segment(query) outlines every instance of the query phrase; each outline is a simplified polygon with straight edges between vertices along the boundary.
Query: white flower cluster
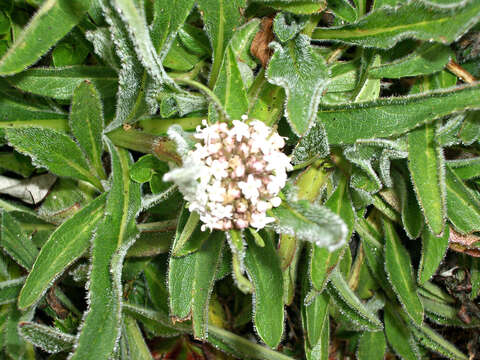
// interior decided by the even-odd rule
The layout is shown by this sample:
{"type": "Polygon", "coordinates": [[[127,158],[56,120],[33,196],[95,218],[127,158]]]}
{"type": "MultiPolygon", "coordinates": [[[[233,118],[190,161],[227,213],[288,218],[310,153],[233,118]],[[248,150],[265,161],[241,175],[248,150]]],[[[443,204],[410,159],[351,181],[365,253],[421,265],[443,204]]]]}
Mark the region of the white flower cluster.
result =
{"type": "MultiPolygon", "coordinates": [[[[202,230],[206,228],[224,230],[245,228],[249,226],[260,229],[275,220],[266,215],[267,210],[280,205],[281,200],[277,195],[287,181],[287,171],[292,169],[290,158],[280,151],[285,143],[283,138],[261,121],[255,120],[247,123],[235,119],[230,126],[223,122],[208,126],[204,120],[204,128],[197,127],[194,137],[199,141],[191,151],[184,156],[183,166],[166,174],[163,180],[176,182],[185,199],[189,202],[189,210],[198,212],[203,223],[202,230]]],[[[248,120],[243,115],[242,120],[248,120]]]]}

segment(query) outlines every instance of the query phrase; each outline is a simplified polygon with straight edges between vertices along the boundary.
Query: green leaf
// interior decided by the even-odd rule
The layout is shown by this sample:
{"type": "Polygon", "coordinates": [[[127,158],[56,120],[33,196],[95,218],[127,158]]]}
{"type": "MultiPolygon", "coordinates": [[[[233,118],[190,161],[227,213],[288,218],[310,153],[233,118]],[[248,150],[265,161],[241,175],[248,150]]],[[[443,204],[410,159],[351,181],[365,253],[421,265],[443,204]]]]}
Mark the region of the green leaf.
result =
{"type": "Polygon", "coordinates": [[[421,297],[421,299],[425,309],[425,311],[430,320],[440,325],[447,326],[453,326],[463,328],[478,328],[480,325],[480,320],[476,317],[471,318],[469,322],[462,321],[458,315],[461,309],[454,307],[449,305],[444,302],[439,301],[438,299],[434,300],[425,297],[421,297]]]}
{"type": "Polygon", "coordinates": [[[95,169],[98,176],[103,179],[107,179],[102,161],[103,145],[102,137],[104,124],[102,104],[99,95],[94,86],[91,82],[84,81],[75,89],[71,105],[69,126],[78,143],[87,156],[89,161],[95,169]]]}
{"type": "Polygon", "coordinates": [[[10,213],[4,211],[0,213],[1,222],[0,225],[0,245],[4,251],[16,261],[20,265],[27,270],[30,270],[38,254],[38,250],[31,240],[21,229],[20,225],[10,213]]]}
{"type": "Polygon", "coordinates": [[[275,52],[270,61],[267,71],[267,78],[270,83],[283,87],[286,92],[287,98],[285,114],[294,132],[298,135],[304,135],[312,125],[316,116],[316,112],[322,93],[327,87],[329,79],[329,71],[323,58],[314,51],[310,45],[310,39],[305,35],[301,34],[283,46],[274,42],[275,52]]]}
{"type": "Polygon", "coordinates": [[[284,200],[280,206],[271,210],[271,214],[277,220],[274,225],[275,229],[278,233],[296,236],[298,239],[311,242],[317,246],[321,247],[325,247],[332,251],[343,246],[347,240],[348,228],[340,217],[327,208],[322,206],[316,205],[304,200],[293,202],[285,202],[284,200]]]}
{"type": "Polygon", "coordinates": [[[92,175],[89,164],[87,162],[83,153],[75,142],[68,136],[52,129],[33,127],[27,128],[7,129],[6,132],[9,143],[19,152],[30,156],[35,164],[38,166],[44,167],[56,175],[69,177],[87,181],[95,185],[98,189],[102,189],[99,179],[92,175]]]}
{"type": "Polygon", "coordinates": [[[351,321],[363,329],[370,331],[375,331],[382,330],[383,326],[376,316],[372,314],[358,298],[350,288],[338,268],[335,268],[330,275],[330,281],[327,286],[328,292],[341,312],[351,321]]]}
{"type": "Polygon", "coordinates": [[[385,307],[384,317],[385,329],[385,334],[389,344],[397,355],[406,360],[418,360],[420,356],[418,348],[413,338],[413,335],[402,319],[398,314],[402,309],[393,307],[393,306],[387,303],[385,307]]]}
{"type": "Polygon", "coordinates": [[[263,68],[258,74],[248,93],[249,99],[249,106],[248,115],[250,119],[257,119],[272,127],[282,117],[285,98],[285,92],[283,88],[269,83],[265,77],[263,68]]]}
{"type": "Polygon", "coordinates": [[[125,25],[107,0],[98,0],[101,4],[104,16],[109,24],[112,38],[114,38],[115,50],[118,57],[121,63],[121,68],[118,75],[119,81],[119,86],[117,94],[117,105],[114,119],[106,126],[105,130],[106,134],[125,123],[128,123],[144,114],[147,109],[145,85],[148,77],[144,69],[135,52],[134,46],[130,39],[125,25]]]}
{"type": "Polygon", "coordinates": [[[16,127],[35,126],[53,128],[62,131],[66,131],[68,127],[67,122],[67,115],[49,110],[44,108],[38,108],[31,106],[19,101],[15,101],[4,96],[0,96],[0,132],[2,128],[16,127]]]}
{"type": "Polygon", "coordinates": [[[195,273],[192,288],[192,317],[193,329],[195,338],[203,340],[207,338],[207,327],[209,311],[209,301],[215,280],[215,275],[220,263],[225,236],[223,232],[218,231],[211,234],[197,252],[193,254],[195,257],[195,273]]]}
{"type": "Polygon", "coordinates": [[[447,211],[449,220],[460,233],[470,233],[480,230],[480,201],[455,173],[447,166],[446,171],[447,203],[447,211]]]}
{"type": "Polygon", "coordinates": [[[138,325],[136,320],[130,316],[124,316],[124,334],[128,347],[129,357],[133,359],[134,358],[138,360],[152,360],[153,358],[147,345],[144,338],[139,326],[138,325]]]}
{"type": "Polygon", "coordinates": [[[305,136],[303,136],[297,144],[293,152],[292,157],[292,164],[299,164],[304,163],[312,159],[326,157],[329,153],[329,148],[327,135],[323,126],[321,123],[315,123],[309,130],[305,136]]]}
{"type": "Polygon", "coordinates": [[[448,46],[436,43],[424,43],[405,57],[401,58],[389,63],[385,63],[371,68],[369,72],[369,76],[375,78],[398,78],[410,76],[426,75],[443,70],[448,61],[453,57],[453,52],[448,46]]]}
{"type": "Polygon", "coordinates": [[[249,67],[254,70],[257,64],[253,59],[250,50],[253,39],[259,30],[261,21],[257,18],[254,18],[240,27],[236,29],[230,42],[230,46],[234,53],[238,62],[245,63],[249,67]]]}
{"type": "Polygon", "coordinates": [[[357,20],[357,14],[355,9],[348,0],[328,0],[328,8],[339,18],[347,22],[353,22],[357,20]]]}
{"type": "Polygon", "coordinates": [[[163,67],[161,59],[157,54],[157,50],[151,39],[145,14],[144,5],[144,0],[138,0],[134,1],[128,0],[112,0],[112,5],[125,24],[133,44],[137,53],[138,58],[142,63],[147,71],[152,77],[156,81],[160,83],[167,83],[171,82],[168,77],[163,67]]]}
{"type": "Polygon", "coordinates": [[[15,279],[6,281],[0,282],[0,304],[2,305],[15,302],[22,287],[25,281],[25,277],[20,277],[15,279]]]}
{"type": "MultiPolygon", "coordinates": [[[[328,278],[330,273],[336,266],[342,257],[344,252],[344,247],[331,251],[325,248],[314,246],[312,250],[310,269],[310,274],[313,287],[318,291],[322,292],[328,280],[328,278]]],[[[349,241],[354,227],[355,217],[349,194],[349,188],[348,186],[349,180],[347,176],[342,176],[339,181],[337,187],[325,204],[332,212],[340,216],[348,228],[348,233],[346,237],[347,241],[349,241]]]]}
{"type": "Polygon", "coordinates": [[[215,85],[220,69],[221,65],[227,46],[233,35],[235,28],[241,24],[242,18],[240,8],[245,6],[245,0],[199,0],[197,5],[202,15],[208,37],[213,50],[213,54],[212,65],[209,78],[209,84],[211,88],[215,85]]]}
{"type": "Polygon", "coordinates": [[[181,321],[189,317],[191,313],[191,304],[192,300],[191,296],[195,274],[195,253],[193,253],[182,257],[176,257],[170,256],[169,264],[168,277],[169,304],[170,308],[170,314],[173,319],[181,321]]]}
{"type": "MultiPolygon", "coordinates": [[[[213,91],[220,101],[223,106],[226,113],[233,120],[240,120],[242,115],[246,114],[248,110],[248,103],[247,94],[235,56],[231,46],[227,46],[223,62],[213,91]]],[[[216,111],[213,104],[210,106],[209,117],[211,122],[217,121],[216,111]]]]}
{"type": "Polygon", "coordinates": [[[23,287],[19,297],[18,304],[19,308],[24,309],[36,303],[57,277],[89,248],[92,234],[103,215],[106,195],[101,195],[70,218],[58,227],[43,246],[39,253],[23,287]]]}
{"type": "Polygon", "coordinates": [[[418,95],[403,97],[393,97],[355,104],[332,105],[328,106],[321,105],[319,109],[318,118],[324,125],[328,135],[329,144],[350,144],[359,139],[366,139],[388,137],[404,133],[420,125],[453,113],[461,112],[473,108],[480,108],[480,85],[474,84],[467,86],[462,86],[445,90],[438,90],[418,95]]]}
{"type": "Polygon", "coordinates": [[[438,334],[425,324],[421,326],[416,326],[411,324],[410,328],[413,334],[417,340],[425,347],[449,359],[456,360],[467,360],[468,358],[453,345],[438,334]]]}
{"type": "Polygon", "coordinates": [[[422,324],[424,314],[423,307],[417,292],[417,287],[414,279],[413,270],[408,252],[401,243],[392,223],[388,220],[384,220],[385,237],[386,241],[385,246],[385,269],[388,275],[388,279],[394,290],[398,299],[411,319],[417,324],[422,324]]]}
{"type": "Polygon", "coordinates": [[[443,232],[445,224],[446,214],[446,201],[445,170],[443,152],[441,148],[435,143],[435,132],[436,124],[425,124],[425,125],[412,131],[408,135],[408,148],[409,168],[416,195],[422,210],[425,216],[426,221],[433,233],[438,236],[443,232]]]}
{"type": "Polygon", "coordinates": [[[306,26],[307,22],[307,17],[295,17],[292,13],[281,12],[276,15],[273,22],[273,30],[278,40],[282,43],[284,43],[292,39],[306,26]]]}
{"type": "Polygon", "coordinates": [[[71,356],[72,360],[91,358],[108,358],[112,353],[120,334],[122,288],[121,271],[124,256],[138,234],[135,218],[140,209],[141,203],[141,193],[140,184],[130,181],[128,170],[132,162],[130,155],[126,150],[121,149],[117,150],[108,139],[105,140],[112,158],[112,185],[107,197],[104,217],[100,224],[93,240],[92,263],[89,286],[89,305],[75,351],[71,356]]]}
{"type": "Polygon", "coordinates": [[[323,340],[324,332],[329,333],[329,306],[330,298],[326,292],[321,293],[316,295],[314,299],[308,304],[305,303],[305,297],[310,289],[310,285],[308,279],[308,272],[304,271],[302,275],[303,280],[301,298],[301,311],[303,328],[306,335],[305,340],[305,344],[312,349],[319,345],[325,347],[323,340]]]}
{"type": "Polygon", "coordinates": [[[61,68],[39,68],[29,69],[17,75],[8,78],[9,83],[23,91],[42,96],[51,97],[56,99],[67,100],[72,98],[75,88],[83,81],[88,80],[96,87],[103,98],[115,96],[118,84],[117,74],[108,67],[96,66],[82,66],[76,66],[61,68]]]}
{"type": "Polygon", "coordinates": [[[383,331],[379,331],[375,332],[365,332],[361,335],[358,343],[357,356],[358,360],[383,360],[385,355],[386,347],[386,341],[385,336],[383,331]]]}
{"type": "Polygon", "coordinates": [[[43,55],[58,41],[63,37],[75,26],[79,23],[91,5],[92,0],[46,0],[36,13],[28,25],[7,52],[0,60],[0,75],[8,75],[18,73],[34,63],[43,55]]]}
{"type": "Polygon", "coordinates": [[[154,3],[154,17],[150,33],[153,44],[156,50],[159,54],[159,58],[163,60],[169,51],[179,30],[184,23],[194,4],[194,0],[161,0],[154,3]]]}
{"type": "Polygon", "coordinates": [[[409,238],[414,239],[419,237],[424,225],[424,218],[415,195],[411,181],[408,177],[406,179],[400,172],[394,171],[392,176],[394,189],[399,199],[400,203],[402,222],[406,233],[409,238]]]}
{"type": "Polygon", "coordinates": [[[434,235],[427,229],[423,229],[422,240],[422,253],[418,273],[418,284],[422,285],[429,280],[435,273],[441,262],[445,256],[449,246],[449,227],[447,227],[442,236],[438,237],[434,235]]]}
{"type": "Polygon", "coordinates": [[[455,9],[455,21],[452,21],[452,9],[444,8],[429,5],[422,1],[409,1],[396,8],[384,7],[374,10],[354,24],[348,24],[343,26],[327,28],[317,28],[313,33],[312,39],[338,41],[354,45],[387,49],[392,47],[401,40],[408,38],[430,41],[435,41],[448,44],[456,40],[477,22],[480,12],[480,4],[475,1],[466,3],[463,7],[455,9]]]}
{"type": "Polygon", "coordinates": [[[480,112],[476,111],[472,111],[467,114],[458,135],[462,141],[462,143],[466,145],[470,145],[477,141],[480,136],[480,112]]]}
{"type": "Polygon", "coordinates": [[[247,232],[247,247],[245,259],[245,263],[248,274],[254,286],[254,310],[253,319],[257,333],[264,342],[271,348],[276,348],[280,342],[283,332],[284,323],[283,284],[283,278],[280,266],[280,261],[271,238],[265,236],[265,247],[259,247],[247,232]]]}
{"type": "Polygon", "coordinates": [[[325,0],[300,0],[296,1],[282,0],[264,0],[261,2],[268,4],[268,6],[272,7],[279,10],[287,11],[292,13],[301,15],[304,14],[306,15],[313,14],[320,12],[327,6],[325,0]]]}
{"type": "Polygon", "coordinates": [[[75,341],[75,336],[62,332],[54,328],[32,322],[20,322],[18,325],[18,330],[20,335],[35,346],[49,353],[58,353],[64,351],[68,351],[73,348],[75,341]]]}

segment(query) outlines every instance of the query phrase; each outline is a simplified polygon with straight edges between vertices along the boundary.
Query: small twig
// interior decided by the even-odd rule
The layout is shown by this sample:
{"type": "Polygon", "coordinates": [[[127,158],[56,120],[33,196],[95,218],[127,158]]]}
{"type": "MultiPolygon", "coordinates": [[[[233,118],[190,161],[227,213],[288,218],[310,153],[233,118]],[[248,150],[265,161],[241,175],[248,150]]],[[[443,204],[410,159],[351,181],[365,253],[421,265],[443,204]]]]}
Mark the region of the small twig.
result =
{"type": "Polygon", "coordinates": [[[459,78],[463,80],[464,82],[468,83],[472,83],[476,81],[476,78],[458,64],[452,60],[450,60],[447,64],[447,69],[459,78]]]}

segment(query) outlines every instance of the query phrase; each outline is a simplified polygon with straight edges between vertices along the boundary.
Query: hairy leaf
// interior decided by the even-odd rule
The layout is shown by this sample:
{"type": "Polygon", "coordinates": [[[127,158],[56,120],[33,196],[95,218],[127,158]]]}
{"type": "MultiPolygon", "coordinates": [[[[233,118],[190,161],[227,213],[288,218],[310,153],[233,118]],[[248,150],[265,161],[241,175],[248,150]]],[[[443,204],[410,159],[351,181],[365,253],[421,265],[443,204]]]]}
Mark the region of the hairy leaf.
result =
{"type": "Polygon", "coordinates": [[[88,82],[83,82],[75,89],[71,105],[69,126],[72,132],[80,146],[87,156],[88,159],[96,171],[97,175],[101,178],[105,179],[106,177],[102,162],[103,144],[102,136],[104,124],[102,104],[98,93],[94,86],[88,82]]]}
{"type": "Polygon", "coordinates": [[[241,24],[242,19],[240,9],[245,6],[245,0],[198,0],[198,5],[203,17],[206,32],[207,32],[213,52],[212,67],[210,73],[209,83],[212,88],[215,85],[220,69],[221,64],[228,44],[232,37],[236,27],[241,24]]]}
{"type": "Polygon", "coordinates": [[[448,217],[458,232],[465,233],[470,233],[480,230],[480,201],[456,174],[448,167],[446,169],[447,206],[448,217]]]}
{"type": "Polygon", "coordinates": [[[410,257],[407,251],[403,246],[391,222],[387,220],[384,220],[385,237],[386,241],[385,248],[385,269],[387,273],[389,281],[395,291],[398,299],[405,309],[409,317],[417,324],[421,325],[424,317],[423,307],[418,295],[413,273],[410,257]]]}
{"type": "Polygon", "coordinates": [[[318,118],[324,125],[328,135],[329,144],[350,144],[359,139],[366,139],[388,137],[404,133],[420,125],[450,114],[464,111],[471,108],[480,108],[480,87],[477,83],[472,85],[458,87],[445,90],[439,90],[413,96],[388,98],[355,104],[347,104],[328,106],[321,105],[319,109],[318,118]]]}
{"type": "Polygon", "coordinates": [[[79,65],[70,67],[60,68],[39,68],[29,69],[17,75],[8,78],[9,83],[23,91],[32,93],[38,95],[50,97],[57,99],[67,100],[72,97],[75,89],[82,81],[90,81],[97,89],[103,98],[115,96],[118,84],[117,74],[108,67],[79,65]]]}
{"type": "Polygon", "coordinates": [[[7,52],[0,60],[0,75],[8,75],[18,73],[34,63],[43,55],[58,41],[63,37],[75,26],[79,23],[89,8],[92,2],[91,0],[46,0],[38,10],[28,25],[7,52]]]}
{"type": "Polygon", "coordinates": [[[141,206],[140,202],[141,196],[140,185],[131,181],[129,177],[128,170],[132,162],[129,153],[125,150],[117,150],[110,141],[106,140],[112,159],[112,185],[107,197],[105,209],[105,215],[98,228],[93,240],[92,263],[89,287],[89,305],[78,340],[77,346],[71,358],[73,360],[88,358],[107,358],[111,355],[120,335],[122,287],[121,279],[123,258],[138,234],[135,218],[141,206]]]}
{"type": "Polygon", "coordinates": [[[333,28],[319,28],[313,32],[313,39],[325,39],[344,42],[349,44],[387,49],[393,47],[397,42],[406,38],[413,38],[421,40],[436,41],[448,44],[455,40],[477,22],[480,12],[480,4],[475,1],[466,3],[463,7],[455,9],[455,21],[452,21],[452,9],[436,7],[431,6],[422,1],[405,1],[397,8],[383,7],[371,12],[356,23],[333,28]]]}
{"type": "Polygon", "coordinates": [[[300,34],[284,46],[277,43],[274,44],[275,52],[269,63],[266,76],[270,83],[283,87],[286,91],[287,99],[285,110],[285,114],[294,132],[298,135],[304,135],[312,125],[315,118],[316,111],[323,91],[326,89],[329,79],[329,72],[325,62],[321,56],[314,52],[310,44],[310,39],[305,35],[300,34]]]}
{"type": "Polygon", "coordinates": [[[246,268],[254,286],[254,311],[253,318],[256,330],[261,339],[271,348],[276,348],[280,342],[283,332],[284,313],[283,304],[283,278],[279,258],[276,253],[274,245],[269,236],[264,239],[265,243],[265,247],[259,247],[250,236],[247,236],[247,247],[245,259],[246,268]]]}
{"type": "Polygon", "coordinates": [[[26,308],[36,303],[43,294],[52,283],[62,272],[85,252],[90,246],[90,242],[93,232],[96,228],[97,224],[102,217],[105,204],[106,195],[101,195],[96,199],[82,209],[56,229],[43,246],[39,253],[23,287],[19,297],[18,304],[19,308],[26,308]]]}
{"type": "Polygon", "coordinates": [[[72,349],[75,342],[75,338],[74,336],[60,331],[55,328],[31,322],[20,322],[18,325],[20,335],[35,346],[49,353],[58,353],[64,351],[68,351],[72,349]]]}
{"type": "Polygon", "coordinates": [[[320,247],[326,247],[332,251],[344,245],[347,239],[348,229],[342,219],[327,208],[313,204],[305,200],[301,200],[296,202],[282,202],[282,205],[271,210],[272,214],[277,220],[274,226],[278,233],[286,234],[298,237],[298,239],[311,242],[320,247]]]}
{"type": "Polygon", "coordinates": [[[33,127],[27,128],[7,129],[6,133],[10,144],[19,152],[30,156],[35,164],[46,168],[55,174],[74,178],[87,181],[101,189],[102,187],[98,179],[91,173],[89,165],[85,159],[84,155],[76,143],[68,136],[52,129],[33,127]]]}
{"type": "Polygon", "coordinates": [[[418,281],[419,285],[422,285],[429,280],[435,273],[445,255],[449,245],[449,236],[450,234],[448,226],[442,235],[443,236],[437,237],[434,235],[427,229],[423,229],[422,240],[422,253],[418,273],[418,281]]]}
{"type": "Polygon", "coordinates": [[[363,329],[370,331],[377,331],[383,329],[383,325],[374,314],[366,308],[364,304],[358,298],[349,287],[340,271],[336,268],[330,275],[330,281],[327,286],[328,292],[340,311],[351,321],[363,329]]]}
{"type": "Polygon", "coordinates": [[[409,168],[415,191],[427,223],[434,234],[438,236],[442,233],[445,225],[446,213],[446,201],[445,170],[443,152],[441,148],[435,143],[435,128],[436,124],[426,124],[423,126],[415,129],[408,134],[408,144],[409,168]]]}

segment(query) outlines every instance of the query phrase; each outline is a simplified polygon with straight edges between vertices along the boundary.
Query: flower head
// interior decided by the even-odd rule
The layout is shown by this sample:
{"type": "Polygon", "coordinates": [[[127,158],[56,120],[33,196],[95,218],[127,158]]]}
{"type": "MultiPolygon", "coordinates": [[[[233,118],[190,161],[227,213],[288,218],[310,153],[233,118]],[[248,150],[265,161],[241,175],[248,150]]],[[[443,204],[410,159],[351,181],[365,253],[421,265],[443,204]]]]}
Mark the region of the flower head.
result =
{"type": "Polygon", "coordinates": [[[183,167],[171,171],[165,175],[164,180],[175,182],[189,204],[189,210],[198,212],[203,223],[202,230],[206,228],[224,230],[245,228],[250,226],[260,229],[275,220],[265,214],[270,208],[280,206],[281,200],[277,195],[287,181],[287,171],[292,169],[290,158],[280,151],[285,143],[283,138],[261,121],[255,120],[248,123],[234,120],[231,126],[223,122],[208,125],[204,122],[204,127],[197,127],[194,137],[199,141],[184,157],[183,167]]]}

